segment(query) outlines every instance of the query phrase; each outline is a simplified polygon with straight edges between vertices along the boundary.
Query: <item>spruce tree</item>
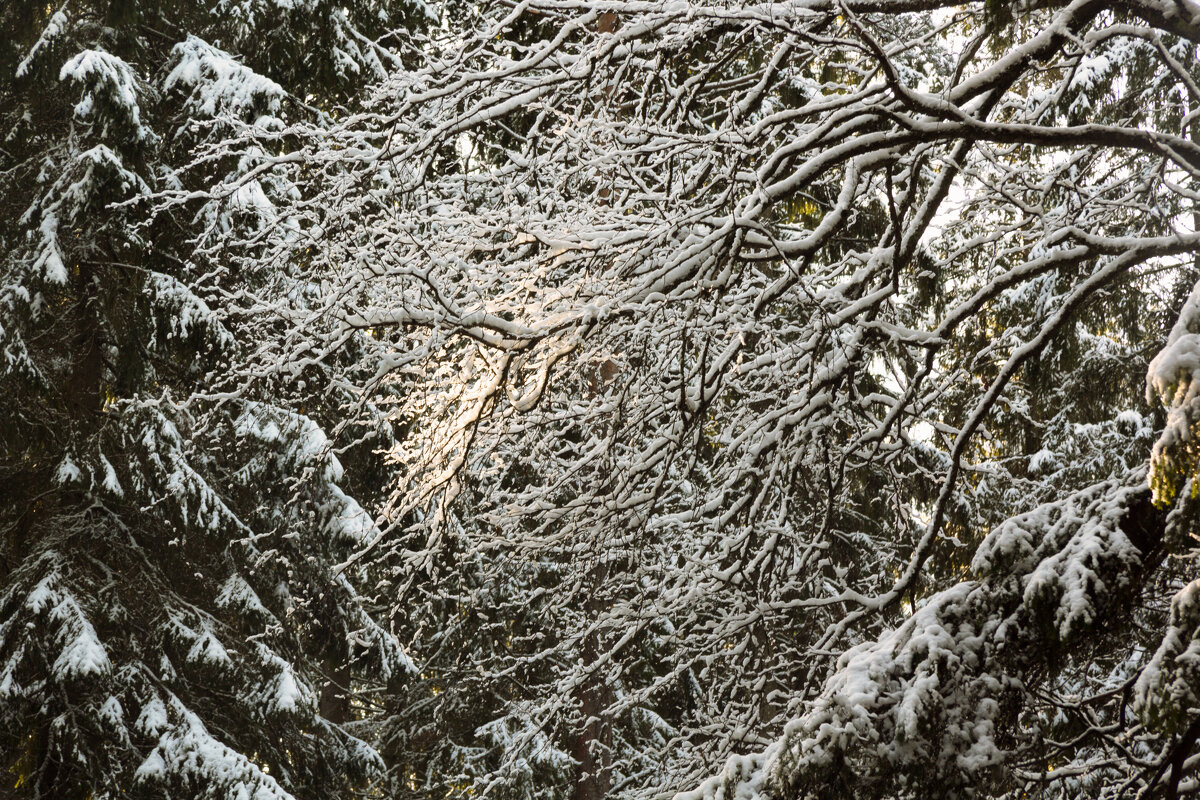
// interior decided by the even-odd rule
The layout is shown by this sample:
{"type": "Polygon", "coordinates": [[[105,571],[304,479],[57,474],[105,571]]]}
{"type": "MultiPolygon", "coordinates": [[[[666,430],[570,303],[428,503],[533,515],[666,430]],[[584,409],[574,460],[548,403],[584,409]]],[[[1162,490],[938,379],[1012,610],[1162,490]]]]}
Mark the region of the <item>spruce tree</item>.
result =
{"type": "MultiPolygon", "coordinates": [[[[303,395],[212,394],[253,343],[220,303],[254,276],[231,274],[192,244],[207,227],[270,225],[270,205],[287,186],[268,177],[244,182],[236,212],[223,215],[202,204],[151,213],[156,193],[187,190],[205,175],[178,171],[203,142],[282,127],[289,114],[315,120],[349,102],[395,58],[407,27],[426,23],[428,11],[405,3],[242,0],[179,3],[154,0],[69,0],[58,7],[20,0],[0,8],[0,300],[0,658],[0,780],[15,797],[336,797],[381,773],[379,755],[350,731],[363,714],[345,698],[355,675],[368,669],[376,680],[401,680],[413,670],[407,656],[361,600],[349,574],[334,569],[349,549],[372,535],[374,520],[346,490],[345,471],[321,427],[291,400],[303,395]]],[[[250,144],[211,167],[227,178],[251,170],[264,150],[250,144]]]]}

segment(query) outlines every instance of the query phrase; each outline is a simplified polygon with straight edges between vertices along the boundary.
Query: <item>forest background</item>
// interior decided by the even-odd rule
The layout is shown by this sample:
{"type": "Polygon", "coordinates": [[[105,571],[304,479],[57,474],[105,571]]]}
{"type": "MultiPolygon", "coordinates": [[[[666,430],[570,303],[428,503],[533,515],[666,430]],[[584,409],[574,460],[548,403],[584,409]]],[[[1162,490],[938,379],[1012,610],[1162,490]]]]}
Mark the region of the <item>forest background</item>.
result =
{"type": "Polygon", "coordinates": [[[0,797],[491,798],[510,800],[1024,797],[1177,798],[1200,794],[1200,449],[1200,5],[1190,0],[943,2],[932,0],[393,2],[389,0],[7,0],[0,20],[0,797]]]}

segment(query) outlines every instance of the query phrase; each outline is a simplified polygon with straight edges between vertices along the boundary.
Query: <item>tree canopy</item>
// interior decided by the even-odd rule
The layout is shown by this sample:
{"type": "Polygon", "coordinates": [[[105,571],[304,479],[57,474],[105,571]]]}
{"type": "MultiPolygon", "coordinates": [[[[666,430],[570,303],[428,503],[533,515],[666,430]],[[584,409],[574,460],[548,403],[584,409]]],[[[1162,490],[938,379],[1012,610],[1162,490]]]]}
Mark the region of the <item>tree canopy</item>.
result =
{"type": "Polygon", "coordinates": [[[150,4],[109,4],[104,23],[32,6],[0,20],[31,31],[4,57],[7,203],[2,328],[6,491],[0,718],[19,792],[260,792],[301,797],[668,798],[1186,797],[1200,792],[1200,452],[1200,5],[1190,0],[953,3],[934,0],[797,0],[767,3],[562,0],[412,7],[378,0],[348,3],[203,3],[169,24],[150,4]],[[201,733],[237,768],[193,767],[201,733]],[[141,722],[155,702],[170,710],[153,731],[141,722]]]}

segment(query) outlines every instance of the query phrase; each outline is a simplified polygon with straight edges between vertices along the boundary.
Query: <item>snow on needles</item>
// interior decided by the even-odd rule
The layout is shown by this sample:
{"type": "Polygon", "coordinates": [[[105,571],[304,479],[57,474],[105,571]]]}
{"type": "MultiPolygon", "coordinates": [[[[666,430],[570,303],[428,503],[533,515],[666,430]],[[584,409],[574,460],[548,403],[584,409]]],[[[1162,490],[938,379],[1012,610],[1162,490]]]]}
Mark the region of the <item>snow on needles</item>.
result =
{"type": "Polygon", "coordinates": [[[279,84],[238,62],[232,55],[209,44],[196,36],[189,35],[186,40],[174,46],[173,53],[177,61],[164,82],[164,90],[178,89],[189,93],[188,106],[192,114],[207,118],[229,115],[239,118],[253,120],[257,115],[277,114],[286,92],[279,84]]]}
{"type": "Polygon", "coordinates": [[[1154,446],[1151,462],[1150,482],[1157,502],[1169,501],[1174,492],[1179,471],[1187,465],[1179,463],[1187,456],[1178,452],[1192,437],[1192,427],[1200,417],[1200,295],[1200,284],[1196,284],[1184,305],[1163,349],[1151,361],[1147,375],[1147,395],[1149,400],[1160,399],[1167,407],[1167,420],[1159,439],[1154,446]]]}
{"type": "MultiPolygon", "coordinates": [[[[211,735],[199,717],[172,696],[170,702],[171,710],[180,721],[162,734],[157,744],[136,772],[136,778],[139,783],[161,782],[171,776],[183,777],[191,786],[205,786],[207,791],[197,797],[237,800],[292,800],[292,795],[285,791],[273,777],[263,772],[261,768],[211,735]]],[[[160,725],[161,719],[154,719],[153,724],[160,725]]]]}
{"type": "Polygon", "coordinates": [[[75,114],[82,119],[92,118],[102,104],[113,117],[123,121],[133,133],[134,139],[141,141],[153,138],[150,130],[142,124],[137,89],[137,79],[132,67],[122,59],[99,49],[83,50],[63,64],[59,76],[61,81],[73,81],[85,85],[84,97],[75,105],[75,114]]]}
{"type": "Polygon", "coordinates": [[[896,629],[845,651],[819,697],[808,704],[804,715],[787,724],[783,737],[758,755],[732,757],[721,774],[692,791],[677,794],[676,800],[756,800],[774,796],[817,797],[831,770],[848,769],[857,776],[892,771],[903,777],[905,770],[924,771],[932,767],[946,786],[976,779],[982,771],[1002,761],[1005,753],[995,736],[1005,693],[1018,690],[1034,668],[1067,639],[1083,635],[1118,587],[1131,579],[1140,562],[1139,553],[1120,527],[1131,506],[1144,496],[1144,470],[1135,470],[1122,479],[1104,482],[1006,521],[991,532],[978,548],[971,568],[979,577],[933,595],[896,629]]]}

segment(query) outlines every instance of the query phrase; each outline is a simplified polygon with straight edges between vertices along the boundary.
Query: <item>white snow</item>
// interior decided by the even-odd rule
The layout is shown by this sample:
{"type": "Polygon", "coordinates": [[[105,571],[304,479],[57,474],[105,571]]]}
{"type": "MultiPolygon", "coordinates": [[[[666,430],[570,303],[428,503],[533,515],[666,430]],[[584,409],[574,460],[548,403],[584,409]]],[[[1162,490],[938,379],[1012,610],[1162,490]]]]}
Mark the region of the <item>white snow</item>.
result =
{"type": "Polygon", "coordinates": [[[188,108],[193,115],[204,118],[214,118],[228,115],[248,121],[259,117],[260,113],[278,114],[285,91],[278,83],[257,73],[240,63],[236,58],[193,35],[189,35],[186,40],[174,46],[173,53],[176,63],[163,82],[164,91],[179,90],[188,92],[188,108]]]}
{"type": "Polygon", "coordinates": [[[55,472],[55,481],[60,484],[67,484],[81,481],[83,476],[82,472],[72,459],[68,453],[60,463],[55,472]]]}
{"type": "MultiPolygon", "coordinates": [[[[103,50],[89,49],[78,53],[63,64],[59,74],[60,81],[73,81],[85,85],[85,93],[75,107],[75,115],[81,119],[90,119],[96,113],[98,97],[103,94],[105,108],[116,108],[121,115],[123,124],[128,126],[137,140],[148,140],[154,136],[142,122],[137,87],[137,77],[132,67],[122,59],[103,50]]],[[[103,124],[107,127],[108,121],[104,119],[103,124]]]]}

